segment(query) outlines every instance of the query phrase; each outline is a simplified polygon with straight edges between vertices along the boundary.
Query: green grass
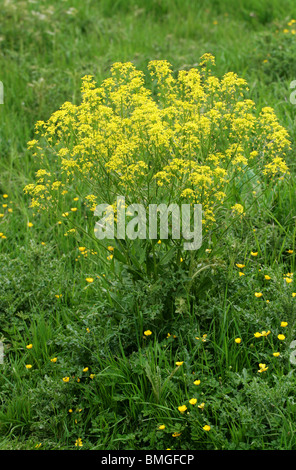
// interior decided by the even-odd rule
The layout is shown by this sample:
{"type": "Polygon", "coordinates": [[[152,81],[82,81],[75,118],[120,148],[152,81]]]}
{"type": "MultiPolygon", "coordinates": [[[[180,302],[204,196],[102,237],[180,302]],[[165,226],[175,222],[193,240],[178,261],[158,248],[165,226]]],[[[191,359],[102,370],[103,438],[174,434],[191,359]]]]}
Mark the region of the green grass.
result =
{"type": "MultiPolygon", "coordinates": [[[[283,33],[289,20],[296,17],[296,6],[294,1],[232,1],[206,0],[199,2],[173,0],[119,1],[40,1],[34,2],[1,2],[0,59],[0,80],[4,83],[5,102],[0,108],[0,200],[14,211],[0,208],[0,231],[8,237],[0,240],[0,339],[4,342],[6,354],[0,377],[0,449],[33,449],[41,442],[41,449],[75,449],[75,440],[81,436],[84,449],[296,449],[295,402],[295,367],[290,361],[290,342],[296,338],[294,283],[288,284],[282,278],[295,270],[295,181],[294,177],[295,107],[290,102],[290,82],[296,78],[294,55],[295,35],[283,33]],[[270,193],[270,205],[261,208],[255,232],[238,227],[226,238],[224,247],[202,255],[202,262],[217,267],[203,270],[194,282],[194,299],[179,295],[176,317],[159,319],[159,313],[165,310],[165,296],[176,287],[174,275],[151,287],[148,282],[135,286],[127,275],[123,284],[93,254],[84,259],[78,251],[79,241],[64,236],[64,224],[33,214],[23,190],[39,167],[25,145],[33,136],[35,121],[46,119],[67,100],[79,104],[81,77],[92,73],[98,82],[107,77],[112,62],[129,60],[146,72],[149,59],[167,59],[176,71],[194,66],[205,51],[215,55],[217,76],[233,70],[248,81],[250,96],[258,106],[273,106],[282,124],[288,129],[292,138],[291,177],[276,193],[270,193]],[[268,337],[254,338],[254,332],[272,330],[268,337]],[[236,263],[245,263],[244,276],[239,277],[236,263]],[[258,363],[267,363],[268,371],[258,374],[258,363]],[[93,284],[86,285],[85,277],[100,276],[93,284]],[[189,414],[177,411],[181,404],[186,404],[189,414]],[[264,292],[263,298],[256,298],[253,292],[264,292]],[[188,404],[190,398],[197,398],[196,406],[188,404]],[[277,335],[285,332],[285,341],[278,340],[277,335]],[[153,335],[145,337],[142,332],[149,329],[153,335]],[[258,257],[249,256],[252,250],[258,250],[258,257]],[[288,321],[287,328],[280,327],[280,321],[288,321]],[[210,433],[201,428],[210,423],[210,433]],[[234,342],[237,337],[243,338],[240,344],[234,342]],[[175,361],[185,361],[177,368],[175,361]],[[272,280],[263,280],[266,273],[272,280]]],[[[89,249],[98,250],[93,244],[89,249]]]]}

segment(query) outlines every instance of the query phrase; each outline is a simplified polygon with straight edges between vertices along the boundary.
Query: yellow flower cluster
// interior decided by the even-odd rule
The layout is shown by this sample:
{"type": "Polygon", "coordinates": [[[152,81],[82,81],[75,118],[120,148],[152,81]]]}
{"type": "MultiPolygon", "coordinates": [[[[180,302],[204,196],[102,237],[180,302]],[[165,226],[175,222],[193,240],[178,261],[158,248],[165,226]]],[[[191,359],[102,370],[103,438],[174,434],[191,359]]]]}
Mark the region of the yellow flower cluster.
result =
{"type": "Polygon", "coordinates": [[[93,77],[88,75],[83,78],[81,104],[76,105],[66,102],[46,122],[38,121],[36,125],[36,137],[27,144],[42,166],[36,174],[36,181],[27,185],[23,190],[31,196],[31,206],[38,210],[61,207],[61,202],[71,194],[73,183],[79,183],[79,189],[86,205],[93,210],[98,203],[105,202],[114,204],[116,194],[124,194],[127,200],[147,204],[164,202],[169,199],[177,202],[202,204],[204,228],[215,222],[218,209],[225,204],[234,215],[242,216],[245,210],[244,201],[227,206],[230,192],[236,183],[240,189],[245,182],[244,175],[249,170],[255,171],[257,178],[268,179],[289,173],[284,158],[290,146],[288,132],[280,125],[272,108],[266,107],[258,113],[254,102],[244,97],[248,84],[231,71],[219,79],[212,73],[211,67],[215,65],[215,58],[210,54],[205,54],[200,58],[199,67],[173,73],[171,64],[164,60],[152,60],[147,66],[153,83],[151,89],[146,86],[144,73],[136,69],[132,63],[114,63],[109,76],[97,87],[93,77]]]}

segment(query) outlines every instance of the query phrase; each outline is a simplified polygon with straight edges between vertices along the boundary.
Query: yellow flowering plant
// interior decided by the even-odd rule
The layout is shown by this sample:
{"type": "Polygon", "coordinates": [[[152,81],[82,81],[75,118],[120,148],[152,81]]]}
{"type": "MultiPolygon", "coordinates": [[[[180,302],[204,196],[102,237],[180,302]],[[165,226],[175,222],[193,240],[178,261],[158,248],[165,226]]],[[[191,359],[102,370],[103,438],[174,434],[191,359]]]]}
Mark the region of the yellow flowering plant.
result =
{"type": "MultiPolygon", "coordinates": [[[[258,194],[280,177],[290,173],[284,157],[291,148],[288,133],[280,124],[272,108],[266,106],[259,112],[253,101],[244,96],[248,90],[246,81],[230,71],[220,79],[212,73],[215,59],[211,54],[203,54],[198,67],[173,73],[171,64],[164,60],[151,60],[147,66],[153,86],[149,88],[145,81],[146,76],[131,63],[114,63],[109,76],[97,87],[93,77],[88,75],[82,79],[82,100],[78,106],[66,101],[46,122],[36,122],[36,137],[27,144],[34,156],[41,163],[34,182],[29,184],[23,190],[31,196],[31,207],[40,211],[52,211],[57,219],[70,220],[84,208],[75,203],[75,212],[70,208],[77,194],[89,210],[94,211],[98,204],[106,203],[115,208],[117,195],[124,195],[126,204],[140,203],[147,207],[151,204],[202,204],[203,239],[212,230],[222,225],[226,216],[239,221],[252,207],[258,194]]],[[[134,242],[135,250],[132,256],[125,243],[118,243],[111,257],[134,265],[139,272],[154,249],[157,240],[141,240],[138,244],[134,242]]],[[[170,240],[157,249],[169,248],[172,257],[183,261],[181,241],[170,240]]],[[[82,228],[82,216],[80,221],[75,217],[75,229],[82,228]]],[[[156,262],[152,265],[155,273],[156,262]]]]}

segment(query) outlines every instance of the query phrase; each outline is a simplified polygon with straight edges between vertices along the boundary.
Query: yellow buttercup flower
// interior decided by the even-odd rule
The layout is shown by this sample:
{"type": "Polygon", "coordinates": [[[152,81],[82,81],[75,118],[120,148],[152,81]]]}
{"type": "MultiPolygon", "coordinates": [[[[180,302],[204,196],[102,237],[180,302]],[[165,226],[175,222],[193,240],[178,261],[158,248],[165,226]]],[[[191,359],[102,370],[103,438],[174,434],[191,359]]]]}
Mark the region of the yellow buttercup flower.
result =
{"type": "Polygon", "coordinates": [[[255,292],[255,297],[259,298],[262,297],[263,294],[260,292],[255,292]]]}
{"type": "Polygon", "coordinates": [[[152,331],[150,330],[146,330],[145,332],[144,330],[144,335],[147,336],[148,336],[152,335],[152,331]]]}
{"type": "Polygon", "coordinates": [[[161,430],[165,429],[165,425],[161,425],[157,428],[160,430],[161,430]]]}
{"type": "Polygon", "coordinates": [[[259,332],[255,332],[257,333],[254,333],[254,336],[257,338],[261,337],[263,335],[259,332]]]}
{"type": "Polygon", "coordinates": [[[258,254],[258,252],[253,252],[252,250],[251,255],[252,256],[256,257],[258,254]]]}
{"type": "Polygon", "coordinates": [[[29,344],[25,347],[28,349],[32,349],[33,345],[34,344],[29,344]]]}
{"type": "Polygon", "coordinates": [[[198,405],[198,408],[203,409],[205,405],[205,403],[200,403],[202,404],[198,405]]]}
{"type": "Polygon", "coordinates": [[[196,380],[192,383],[195,383],[193,384],[197,386],[200,385],[201,381],[202,380],[196,380]]]}
{"type": "Polygon", "coordinates": [[[195,398],[193,398],[189,400],[189,402],[191,405],[195,405],[197,403],[197,399],[195,398]]]}
{"type": "Polygon", "coordinates": [[[182,405],[178,407],[178,410],[182,413],[183,413],[187,410],[187,406],[186,405],[182,405]]]}
{"type": "Polygon", "coordinates": [[[282,321],[280,325],[281,327],[285,327],[289,324],[287,322],[283,321],[282,321]]]}
{"type": "Polygon", "coordinates": [[[69,377],[64,377],[63,380],[65,383],[69,382],[70,377],[69,379],[69,377]]]}
{"type": "Polygon", "coordinates": [[[273,356],[276,357],[280,356],[280,352],[275,352],[274,351],[273,356]]]}
{"type": "Polygon", "coordinates": [[[278,337],[279,340],[284,340],[285,338],[286,337],[282,334],[279,334],[278,337]]]}
{"type": "Polygon", "coordinates": [[[27,364],[25,367],[28,369],[31,369],[32,367],[32,365],[31,364],[27,364]]]}
{"type": "Polygon", "coordinates": [[[93,283],[94,282],[94,278],[89,277],[85,279],[87,280],[86,281],[89,283],[93,283]]]}
{"type": "Polygon", "coordinates": [[[206,425],[203,427],[204,431],[208,431],[206,432],[210,431],[211,427],[208,425],[206,425]]]}
{"type": "Polygon", "coordinates": [[[182,365],[184,361],[178,361],[175,363],[177,366],[181,366],[182,365]]]}
{"type": "Polygon", "coordinates": [[[269,369],[268,368],[267,366],[266,368],[266,364],[260,363],[259,366],[260,369],[257,371],[260,373],[264,372],[269,369]]]}
{"type": "Polygon", "coordinates": [[[242,340],[240,339],[242,338],[235,338],[235,342],[238,344],[240,344],[242,340]]]}

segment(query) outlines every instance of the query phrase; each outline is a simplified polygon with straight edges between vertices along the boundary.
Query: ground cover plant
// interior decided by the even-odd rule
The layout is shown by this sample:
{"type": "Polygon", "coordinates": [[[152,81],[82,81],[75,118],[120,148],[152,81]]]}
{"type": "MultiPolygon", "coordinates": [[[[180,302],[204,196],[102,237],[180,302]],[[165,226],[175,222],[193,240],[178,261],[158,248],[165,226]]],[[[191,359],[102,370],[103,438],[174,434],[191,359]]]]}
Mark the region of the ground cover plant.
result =
{"type": "Polygon", "coordinates": [[[4,85],[4,104],[0,106],[1,179],[0,184],[0,339],[5,350],[0,370],[0,449],[75,449],[80,450],[167,449],[288,450],[296,448],[295,345],[295,191],[293,82],[296,78],[293,53],[296,36],[296,8],[292,1],[224,2],[155,1],[50,2],[39,0],[35,2],[2,1],[0,41],[0,79],[4,85]],[[169,239],[99,240],[95,234],[96,206],[102,202],[115,206],[117,195],[124,195],[127,203],[200,203],[203,208],[203,245],[196,251],[185,251],[182,240],[169,239]]]}

